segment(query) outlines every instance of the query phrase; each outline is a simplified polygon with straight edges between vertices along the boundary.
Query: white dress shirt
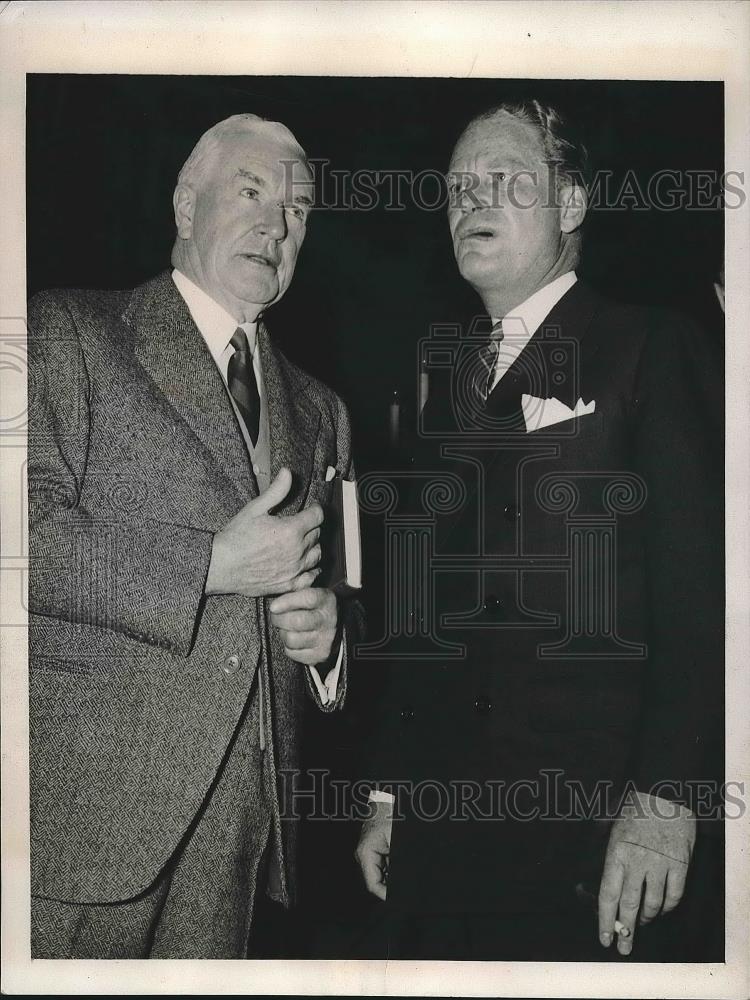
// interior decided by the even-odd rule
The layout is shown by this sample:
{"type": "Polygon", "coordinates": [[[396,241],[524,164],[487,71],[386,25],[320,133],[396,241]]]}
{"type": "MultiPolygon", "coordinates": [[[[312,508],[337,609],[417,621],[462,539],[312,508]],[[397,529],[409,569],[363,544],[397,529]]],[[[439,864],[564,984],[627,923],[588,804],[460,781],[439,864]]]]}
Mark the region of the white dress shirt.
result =
{"type": "MultiPolygon", "coordinates": [[[[235,351],[230,341],[239,325],[245,331],[253,360],[253,368],[258,387],[262,414],[267,413],[265,389],[262,374],[260,351],[256,350],[257,342],[257,323],[238,324],[235,318],[183,273],[176,269],[172,273],[173,281],[187,305],[193,319],[223,379],[229,399],[238,418],[238,422],[252,461],[254,473],[258,479],[263,471],[254,459],[254,448],[247,429],[228,388],[228,364],[235,351]]],[[[315,666],[308,668],[323,705],[335,701],[343,656],[343,644],[341,642],[335,667],[327,675],[324,682],[315,666]]],[[[268,422],[261,419],[259,434],[263,434],[268,422]]],[[[259,482],[259,488],[269,485],[259,482]]],[[[258,445],[262,442],[259,436],[258,445]]]]}
{"type": "MultiPolygon", "coordinates": [[[[522,352],[528,342],[541,325],[562,296],[577,282],[576,271],[567,271],[540,289],[517,306],[506,316],[502,318],[502,327],[503,337],[499,344],[499,350],[490,389],[491,392],[522,352]]],[[[500,322],[499,317],[492,317],[493,326],[500,322]]]]}
{"type": "MultiPolygon", "coordinates": [[[[563,295],[577,282],[577,276],[574,271],[568,271],[540,289],[514,308],[508,316],[502,318],[502,327],[503,337],[499,344],[499,350],[492,378],[490,392],[494,388],[519,356],[531,338],[563,295]]],[[[394,796],[388,792],[376,789],[370,792],[370,801],[394,802],[394,796]]],[[[493,327],[500,321],[500,317],[492,317],[493,327]]]]}

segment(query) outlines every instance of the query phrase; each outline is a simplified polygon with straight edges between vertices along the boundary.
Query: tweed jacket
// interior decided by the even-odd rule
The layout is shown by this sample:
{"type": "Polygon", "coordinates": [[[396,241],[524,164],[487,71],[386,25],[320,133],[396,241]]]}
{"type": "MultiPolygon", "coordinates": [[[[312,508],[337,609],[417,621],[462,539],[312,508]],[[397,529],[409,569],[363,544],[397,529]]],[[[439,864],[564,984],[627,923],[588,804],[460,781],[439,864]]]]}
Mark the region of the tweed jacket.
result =
{"type": "MultiPolygon", "coordinates": [[[[29,306],[30,758],[32,893],[77,902],[123,900],[151,885],[195,818],[227,749],[253,683],[261,684],[266,704],[266,740],[272,773],[297,768],[299,718],[309,697],[323,708],[308,669],[287,658],[261,598],[203,594],[213,535],[258,492],[248,455],[220,375],[168,271],[132,291],[51,291],[36,296],[29,306]]],[[[328,466],[347,478],[351,473],[350,429],[345,407],[334,393],[290,363],[273,345],[261,321],[258,331],[269,417],[272,476],[285,464],[293,472],[294,486],[280,512],[289,514],[329,497],[328,466]]],[[[285,810],[275,788],[271,839],[281,875],[281,900],[289,904],[294,892],[294,822],[280,819],[285,810]]],[[[346,654],[335,701],[323,710],[340,707],[346,691],[346,654]]]]}

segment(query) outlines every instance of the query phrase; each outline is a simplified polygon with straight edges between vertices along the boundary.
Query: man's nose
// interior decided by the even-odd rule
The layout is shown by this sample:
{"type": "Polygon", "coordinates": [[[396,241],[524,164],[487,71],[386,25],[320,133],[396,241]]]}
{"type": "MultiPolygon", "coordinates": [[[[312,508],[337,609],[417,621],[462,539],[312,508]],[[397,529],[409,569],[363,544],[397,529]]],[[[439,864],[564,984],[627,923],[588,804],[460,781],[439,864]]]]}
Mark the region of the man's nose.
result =
{"type": "Polygon", "coordinates": [[[481,211],[486,210],[492,207],[492,198],[491,193],[483,186],[464,193],[459,205],[460,210],[463,215],[470,215],[477,211],[481,211]]]}
{"type": "Polygon", "coordinates": [[[287,235],[287,230],[285,212],[282,204],[268,202],[265,207],[262,215],[257,224],[257,228],[259,232],[275,240],[281,240],[287,235]]]}
{"type": "Polygon", "coordinates": [[[465,199],[459,208],[462,216],[469,216],[478,211],[486,210],[489,206],[479,201],[478,197],[474,192],[473,200],[465,199]]]}

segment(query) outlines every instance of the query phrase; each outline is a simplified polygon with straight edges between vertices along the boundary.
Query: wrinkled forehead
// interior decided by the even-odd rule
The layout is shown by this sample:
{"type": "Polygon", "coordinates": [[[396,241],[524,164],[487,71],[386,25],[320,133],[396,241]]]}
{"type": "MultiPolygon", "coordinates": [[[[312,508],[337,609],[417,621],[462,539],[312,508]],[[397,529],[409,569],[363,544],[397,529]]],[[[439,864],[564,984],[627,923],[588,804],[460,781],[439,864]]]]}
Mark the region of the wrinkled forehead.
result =
{"type": "Polygon", "coordinates": [[[239,130],[223,137],[217,151],[214,169],[222,173],[232,175],[244,165],[262,168],[270,175],[292,179],[295,185],[311,184],[313,175],[305,152],[292,133],[283,124],[272,122],[257,122],[251,129],[239,130]]]}
{"type": "Polygon", "coordinates": [[[480,164],[490,165],[495,161],[503,161],[512,166],[526,167],[538,164],[544,157],[542,139],[536,126],[518,119],[506,112],[500,112],[491,118],[474,123],[467,128],[459,139],[451,157],[449,171],[467,170],[480,164]]]}

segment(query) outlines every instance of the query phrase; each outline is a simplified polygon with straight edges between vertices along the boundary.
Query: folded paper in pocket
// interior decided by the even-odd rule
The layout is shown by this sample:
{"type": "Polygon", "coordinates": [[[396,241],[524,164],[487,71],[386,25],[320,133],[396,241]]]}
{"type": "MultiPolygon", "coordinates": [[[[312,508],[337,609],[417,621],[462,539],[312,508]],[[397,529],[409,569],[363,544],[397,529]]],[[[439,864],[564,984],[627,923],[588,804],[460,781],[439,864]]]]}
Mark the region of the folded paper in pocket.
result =
{"type": "Polygon", "coordinates": [[[527,432],[535,431],[574,418],[595,413],[595,403],[593,399],[586,405],[580,397],[574,409],[572,409],[554,397],[543,399],[524,393],[521,399],[525,425],[527,432]]]}

